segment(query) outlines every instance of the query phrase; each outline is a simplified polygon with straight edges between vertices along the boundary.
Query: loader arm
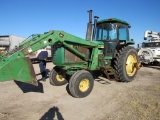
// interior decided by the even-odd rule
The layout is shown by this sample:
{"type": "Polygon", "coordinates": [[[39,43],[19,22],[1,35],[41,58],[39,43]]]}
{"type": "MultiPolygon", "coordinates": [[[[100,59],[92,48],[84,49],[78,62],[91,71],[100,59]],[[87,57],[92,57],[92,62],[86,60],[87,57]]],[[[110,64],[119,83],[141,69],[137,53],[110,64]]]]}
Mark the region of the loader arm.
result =
{"type": "Polygon", "coordinates": [[[30,53],[46,47],[49,46],[51,46],[55,44],[60,44],[68,49],[82,57],[85,61],[86,55],[80,52],[76,49],[70,46],[73,44],[74,45],[75,44],[80,46],[84,46],[94,48],[98,47],[96,46],[98,45],[94,43],[77,37],[70,34],[66,33],[62,31],[50,31],[48,32],[44,34],[38,34],[29,39],[28,39],[21,43],[20,44],[19,46],[11,51],[10,51],[2,56],[0,56],[0,81],[18,80],[19,81],[31,83],[36,83],[36,77],[34,69],[29,58],[29,57],[26,56],[30,53]]]}

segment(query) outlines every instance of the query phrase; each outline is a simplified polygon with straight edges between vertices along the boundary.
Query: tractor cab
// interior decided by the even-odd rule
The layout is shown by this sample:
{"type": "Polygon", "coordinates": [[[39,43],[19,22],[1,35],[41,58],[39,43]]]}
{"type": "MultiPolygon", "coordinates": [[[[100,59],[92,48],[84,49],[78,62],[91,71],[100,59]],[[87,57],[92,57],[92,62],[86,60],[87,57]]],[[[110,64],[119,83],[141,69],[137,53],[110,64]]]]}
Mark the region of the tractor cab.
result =
{"type": "Polygon", "coordinates": [[[93,38],[94,38],[94,41],[103,41],[104,43],[104,55],[107,56],[112,56],[116,49],[116,47],[118,47],[121,43],[121,45],[125,45],[126,43],[126,41],[130,41],[129,34],[129,30],[130,26],[127,22],[120,20],[116,18],[109,18],[111,19],[107,19],[99,21],[96,24],[96,28],[94,32],[95,34],[93,38]]]}
{"type": "Polygon", "coordinates": [[[115,18],[111,18],[98,21],[98,18],[100,17],[94,16],[94,24],[92,24],[92,10],[89,11],[89,21],[87,26],[86,39],[87,40],[89,40],[98,44],[104,46],[103,52],[104,56],[110,58],[108,59],[113,59],[111,58],[115,57],[117,51],[119,51],[122,47],[130,45],[134,45],[136,43],[131,39],[130,41],[129,34],[129,29],[131,26],[125,21],[115,18]],[[93,33],[92,30],[92,25],[94,25],[93,29],[93,33]]]}
{"type": "Polygon", "coordinates": [[[109,18],[111,19],[108,19],[97,22],[96,35],[94,36],[96,36],[95,40],[104,40],[102,41],[109,40],[119,40],[124,41],[125,39],[125,41],[129,40],[129,32],[128,28],[130,27],[128,23],[124,21],[124,22],[118,19],[114,18],[109,18]]]}

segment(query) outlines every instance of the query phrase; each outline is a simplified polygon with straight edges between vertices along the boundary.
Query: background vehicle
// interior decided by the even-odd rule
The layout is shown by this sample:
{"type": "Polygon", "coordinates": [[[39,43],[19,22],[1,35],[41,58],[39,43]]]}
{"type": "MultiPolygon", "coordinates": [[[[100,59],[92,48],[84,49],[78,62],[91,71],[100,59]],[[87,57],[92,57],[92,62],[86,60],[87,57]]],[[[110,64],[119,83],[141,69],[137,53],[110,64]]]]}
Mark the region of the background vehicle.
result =
{"type": "Polygon", "coordinates": [[[139,47],[138,55],[142,64],[160,64],[160,33],[147,30],[144,35],[144,40],[148,40],[147,41],[142,43],[141,46],[142,47],[139,47]]]}
{"type": "Polygon", "coordinates": [[[94,84],[94,77],[99,77],[94,74],[99,72],[104,75],[109,79],[113,77],[117,80],[123,82],[128,82],[132,81],[137,73],[138,69],[140,68],[140,64],[138,60],[137,51],[132,47],[128,45],[134,45],[134,41],[129,39],[129,31],[130,25],[125,21],[115,18],[105,19],[98,22],[98,17],[95,16],[93,32],[92,31],[92,12],[90,9],[89,14],[89,21],[86,36],[86,40],[75,36],[70,34],[63,31],[52,30],[43,34],[39,34],[35,35],[31,38],[21,43],[18,48],[0,57],[0,81],[5,81],[15,79],[24,82],[29,82],[36,83],[36,78],[34,70],[29,58],[25,56],[32,52],[36,51],[47,46],[52,46],[52,62],[56,65],[50,72],[49,78],[52,85],[59,86],[69,83],[69,90],[72,96],[81,98],[88,96],[91,92],[93,88],[94,84]]]}
{"type": "Polygon", "coordinates": [[[21,37],[13,35],[0,35],[0,55],[1,55],[6,52],[11,50],[17,46],[20,44],[18,43],[20,43],[26,39],[26,38],[21,37]]]}

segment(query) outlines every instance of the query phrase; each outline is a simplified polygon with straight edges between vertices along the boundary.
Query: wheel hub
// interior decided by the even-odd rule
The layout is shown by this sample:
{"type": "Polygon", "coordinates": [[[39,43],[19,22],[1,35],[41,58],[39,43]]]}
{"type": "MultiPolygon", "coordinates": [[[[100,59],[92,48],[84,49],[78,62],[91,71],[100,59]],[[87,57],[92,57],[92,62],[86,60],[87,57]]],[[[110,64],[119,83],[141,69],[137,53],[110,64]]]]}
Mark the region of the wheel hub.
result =
{"type": "Polygon", "coordinates": [[[65,80],[66,79],[61,76],[62,75],[57,74],[56,77],[57,81],[61,82],[65,80]]]}
{"type": "Polygon", "coordinates": [[[126,71],[129,76],[133,76],[136,72],[137,67],[136,69],[137,60],[136,56],[133,54],[132,54],[128,56],[126,63],[126,71]]]}
{"type": "Polygon", "coordinates": [[[90,84],[88,79],[83,79],[79,84],[79,90],[82,92],[86,92],[88,90],[89,86],[89,84],[90,84]]]}

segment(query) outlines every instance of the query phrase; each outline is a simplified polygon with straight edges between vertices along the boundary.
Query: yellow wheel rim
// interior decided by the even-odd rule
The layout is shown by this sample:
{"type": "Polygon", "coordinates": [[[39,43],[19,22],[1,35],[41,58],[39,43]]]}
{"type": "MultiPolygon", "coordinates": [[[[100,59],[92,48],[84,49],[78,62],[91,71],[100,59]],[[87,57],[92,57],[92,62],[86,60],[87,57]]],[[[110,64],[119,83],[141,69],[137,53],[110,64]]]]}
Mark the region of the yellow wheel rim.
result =
{"type": "Polygon", "coordinates": [[[65,80],[66,79],[61,76],[62,75],[57,74],[56,77],[57,81],[61,82],[65,80]]]}
{"type": "Polygon", "coordinates": [[[79,90],[82,92],[86,92],[89,88],[89,86],[90,84],[88,79],[82,79],[80,83],[79,84],[79,90]]]}
{"type": "Polygon", "coordinates": [[[132,76],[136,73],[137,69],[136,66],[137,62],[137,58],[135,54],[132,54],[128,56],[126,63],[126,71],[128,75],[128,76],[132,76]]]}

